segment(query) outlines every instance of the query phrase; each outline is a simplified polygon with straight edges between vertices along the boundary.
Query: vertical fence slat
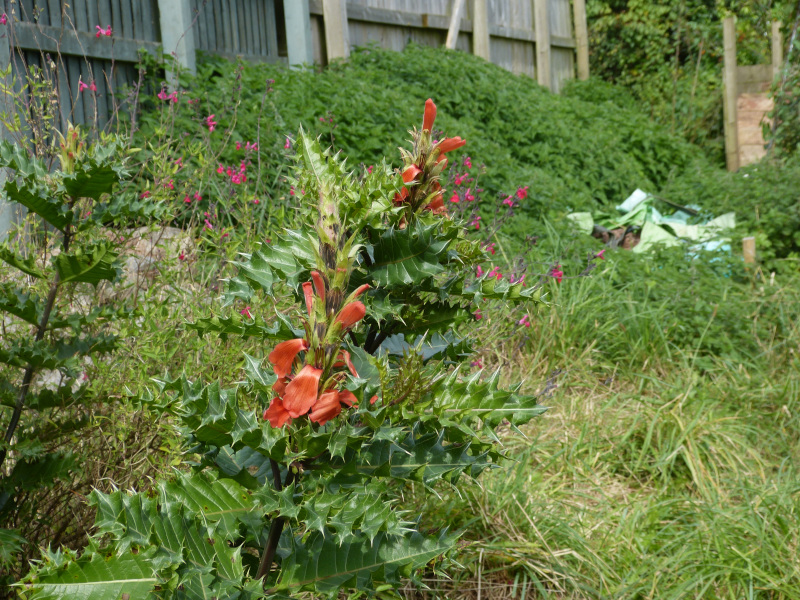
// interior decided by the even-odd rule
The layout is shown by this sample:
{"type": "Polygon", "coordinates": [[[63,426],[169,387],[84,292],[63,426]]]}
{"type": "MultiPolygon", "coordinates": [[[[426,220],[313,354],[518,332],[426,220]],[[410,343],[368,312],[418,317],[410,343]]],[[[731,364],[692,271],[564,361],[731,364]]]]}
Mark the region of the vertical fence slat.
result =
{"type": "Polygon", "coordinates": [[[255,42],[258,55],[268,55],[270,51],[266,47],[266,37],[265,10],[266,2],[256,2],[254,9],[255,9],[255,18],[256,22],[255,29],[255,42]]]}
{"type": "Polygon", "coordinates": [[[232,45],[236,54],[241,54],[243,45],[239,33],[239,13],[237,4],[238,4],[237,0],[229,0],[229,10],[231,10],[232,45]]]}
{"type": "Polygon", "coordinates": [[[536,64],[537,80],[539,84],[552,90],[550,44],[550,25],[547,0],[534,0],[534,19],[536,43],[536,64]]]}
{"type": "Polygon", "coordinates": [[[250,48],[249,53],[255,55],[260,54],[260,45],[258,41],[259,18],[258,11],[258,5],[262,3],[257,0],[246,0],[247,3],[249,16],[246,20],[246,24],[249,28],[250,48]]]}
{"type": "MultiPolygon", "coordinates": [[[[275,0],[266,0],[264,4],[264,13],[265,17],[264,22],[264,33],[266,37],[266,42],[264,45],[264,54],[277,60],[279,51],[278,46],[277,26],[275,4],[275,0]]],[[[302,40],[308,39],[307,45],[309,49],[311,48],[310,35],[310,24],[308,30],[304,31],[302,40]]],[[[308,12],[306,9],[306,23],[309,18],[308,12]]],[[[309,53],[308,63],[313,62],[309,53]]],[[[301,6],[308,3],[300,2],[301,6]]]]}
{"type": "Polygon", "coordinates": [[[98,16],[98,21],[97,25],[99,25],[104,28],[109,26],[112,22],[111,0],[97,0],[98,16]]]}
{"type": "Polygon", "coordinates": [[[199,6],[202,13],[200,17],[206,24],[208,38],[206,48],[217,48],[217,33],[216,19],[210,19],[208,11],[213,9],[213,5],[210,5],[210,2],[200,2],[199,6]]]}
{"type": "Polygon", "coordinates": [[[473,53],[478,56],[488,61],[491,61],[489,19],[488,0],[474,0],[473,5],[473,53]]]}
{"type": "Polygon", "coordinates": [[[50,25],[56,27],[61,27],[62,23],[61,16],[61,4],[59,0],[48,0],[48,4],[50,19],[50,25]]]}
{"type": "Polygon", "coordinates": [[[574,26],[576,46],[577,72],[579,79],[584,80],[589,79],[589,63],[588,36],[587,17],[586,13],[585,0],[573,0],[574,12],[574,26]]]}

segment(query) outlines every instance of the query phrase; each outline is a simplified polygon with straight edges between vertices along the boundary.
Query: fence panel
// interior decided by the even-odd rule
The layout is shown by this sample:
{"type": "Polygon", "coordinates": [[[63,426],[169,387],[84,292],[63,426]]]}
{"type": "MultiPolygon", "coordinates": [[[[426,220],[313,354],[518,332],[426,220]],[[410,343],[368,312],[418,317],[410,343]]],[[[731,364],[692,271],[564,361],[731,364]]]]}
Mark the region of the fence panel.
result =
{"type": "Polygon", "coordinates": [[[198,49],[232,59],[238,56],[252,62],[279,62],[279,55],[277,29],[274,0],[191,0],[192,13],[195,20],[195,36],[198,49]]]}

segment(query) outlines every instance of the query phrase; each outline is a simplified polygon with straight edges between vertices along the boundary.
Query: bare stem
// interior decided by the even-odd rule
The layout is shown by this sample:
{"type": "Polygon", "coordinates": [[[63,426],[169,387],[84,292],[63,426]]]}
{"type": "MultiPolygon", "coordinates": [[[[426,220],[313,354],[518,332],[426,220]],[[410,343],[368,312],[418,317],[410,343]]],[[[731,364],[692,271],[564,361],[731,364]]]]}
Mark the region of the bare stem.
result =
{"type": "MultiPolygon", "coordinates": [[[[286,521],[286,517],[279,516],[272,520],[267,540],[265,544],[261,560],[256,578],[259,579],[267,575],[272,565],[280,538],[286,521]]],[[[280,492],[285,487],[292,484],[295,478],[291,469],[289,470],[286,479],[282,486],[281,482],[279,465],[275,460],[270,458],[270,464],[272,469],[275,489],[280,492]]]]}

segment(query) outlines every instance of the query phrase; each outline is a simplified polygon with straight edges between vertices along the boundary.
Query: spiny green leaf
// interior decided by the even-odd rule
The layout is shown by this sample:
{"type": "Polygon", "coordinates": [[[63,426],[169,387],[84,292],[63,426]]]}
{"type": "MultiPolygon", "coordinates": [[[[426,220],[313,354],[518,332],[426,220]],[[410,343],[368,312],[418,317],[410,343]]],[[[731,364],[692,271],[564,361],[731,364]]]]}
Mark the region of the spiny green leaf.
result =
{"type": "Polygon", "coordinates": [[[16,584],[17,590],[30,600],[105,600],[122,597],[148,599],[156,597],[151,593],[158,581],[149,557],[141,554],[126,553],[120,556],[107,557],[94,552],[88,559],[84,558],[72,563],[64,570],[58,570],[51,573],[45,572],[39,575],[35,582],[16,584]]]}
{"type": "Polygon", "coordinates": [[[415,221],[404,229],[392,228],[381,232],[374,244],[373,254],[374,259],[367,276],[380,286],[394,286],[400,284],[417,284],[425,279],[441,273],[444,269],[441,262],[445,258],[447,248],[453,236],[438,236],[439,230],[436,224],[425,225],[419,221],[415,221]]]}
{"type": "Polygon", "coordinates": [[[95,285],[104,280],[112,281],[118,277],[119,269],[115,262],[117,254],[112,243],[103,242],[91,245],[69,254],[65,253],[59,254],[54,261],[55,267],[61,278],[61,283],[74,282],[83,282],[95,285]]]}
{"type": "Polygon", "coordinates": [[[46,188],[23,181],[21,185],[16,180],[12,179],[5,182],[4,189],[7,198],[24,206],[30,211],[38,215],[52,226],[62,231],[73,221],[73,215],[61,198],[53,198],[46,188]]]}
{"type": "Polygon", "coordinates": [[[396,584],[404,577],[451,549],[455,544],[456,536],[443,533],[437,537],[426,537],[416,532],[403,536],[390,536],[379,533],[372,541],[363,533],[351,534],[346,542],[338,545],[330,533],[311,532],[304,540],[296,539],[294,552],[287,557],[282,565],[281,576],[277,589],[295,592],[310,591],[325,594],[330,597],[349,589],[370,589],[383,582],[396,584]]]}
{"type": "Polygon", "coordinates": [[[36,264],[36,258],[32,257],[25,259],[17,255],[5,245],[0,245],[0,259],[23,272],[38,279],[44,279],[45,275],[38,267],[36,264]]]}

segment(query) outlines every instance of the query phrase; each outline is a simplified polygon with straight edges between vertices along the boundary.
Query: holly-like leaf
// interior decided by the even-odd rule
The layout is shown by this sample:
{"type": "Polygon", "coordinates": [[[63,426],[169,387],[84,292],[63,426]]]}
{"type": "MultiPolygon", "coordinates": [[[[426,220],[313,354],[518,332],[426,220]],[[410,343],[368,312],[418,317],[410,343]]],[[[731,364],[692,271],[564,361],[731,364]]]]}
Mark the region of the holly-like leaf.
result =
{"type": "Polygon", "coordinates": [[[107,600],[111,598],[139,598],[144,599],[155,598],[152,592],[158,580],[149,556],[141,554],[128,553],[118,556],[106,556],[94,552],[88,557],[69,564],[67,568],[41,573],[34,582],[17,584],[14,586],[30,600],[107,600]]]}
{"type": "Polygon", "coordinates": [[[40,298],[33,294],[23,291],[8,283],[0,283],[0,313],[6,313],[11,314],[37,327],[41,320],[43,309],[40,298]]]}
{"type": "Polygon", "coordinates": [[[111,193],[115,184],[120,180],[116,171],[109,164],[92,164],[92,162],[78,162],[74,173],[64,175],[63,184],[67,193],[74,198],[91,198],[97,200],[103,195],[111,193]]]}
{"type": "Polygon", "coordinates": [[[23,179],[21,183],[14,179],[9,179],[4,186],[5,195],[11,200],[25,206],[29,211],[38,215],[52,226],[62,231],[72,222],[73,214],[67,207],[60,198],[51,196],[45,187],[33,184],[23,179]]]}
{"type": "Polygon", "coordinates": [[[441,273],[444,269],[442,262],[446,257],[446,251],[455,234],[440,235],[440,228],[434,223],[426,225],[418,220],[404,229],[391,228],[381,232],[377,240],[373,245],[372,254],[374,258],[366,276],[380,286],[394,286],[400,284],[418,284],[423,280],[441,273]]]}
{"type": "Polygon", "coordinates": [[[5,245],[0,245],[0,259],[23,272],[38,279],[44,279],[45,275],[38,267],[36,264],[36,258],[32,257],[25,259],[19,256],[12,251],[5,245]]]}
{"type": "Polygon", "coordinates": [[[54,262],[56,270],[60,276],[61,283],[74,282],[83,282],[96,285],[103,280],[113,281],[118,277],[119,269],[116,263],[117,254],[112,244],[103,242],[91,245],[68,254],[63,252],[57,256],[54,262]]]}
{"type": "Polygon", "coordinates": [[[380,533],[371,541],[367,535],[357,532],[348,536],[347,541],[338,544],[330,532],[322,533],[314,531],[303,540],[295,539],[294,551],[283,562],[277,591],[288,591],[294,593],[305,591],[317,592],[332,597],[347,590],[373,589],[383,583],[398,584],[400,580],[453,548],[457,537],[446,533],[427,537],[415,531],[403,536],[391,536],[380,533]]]}

